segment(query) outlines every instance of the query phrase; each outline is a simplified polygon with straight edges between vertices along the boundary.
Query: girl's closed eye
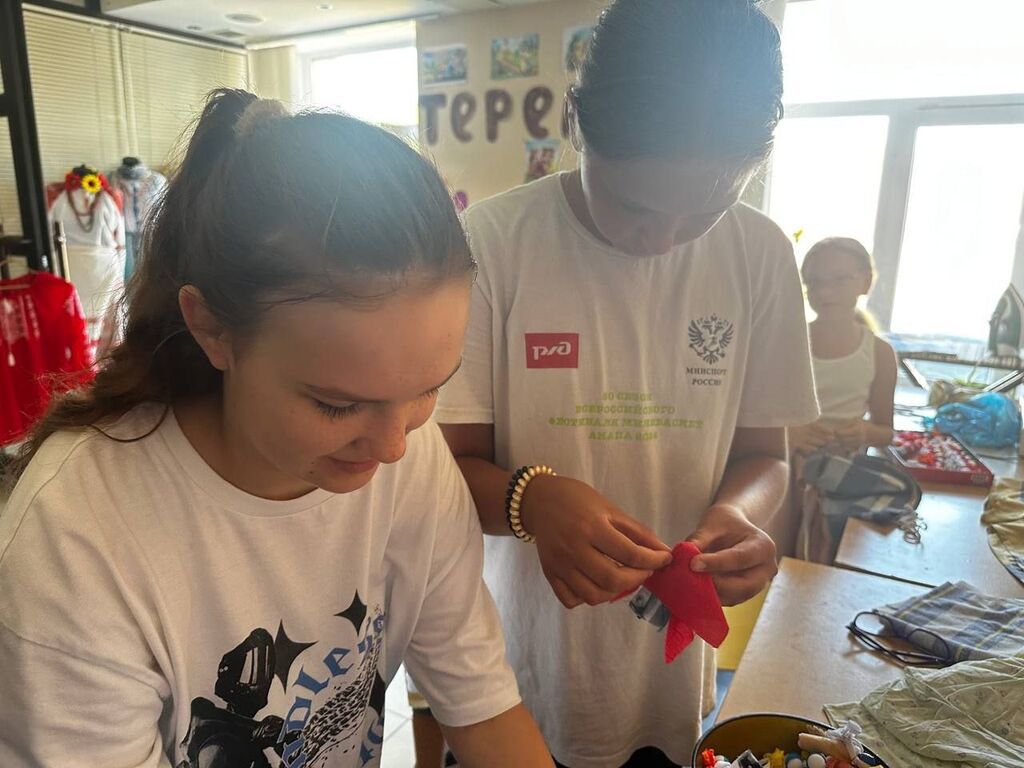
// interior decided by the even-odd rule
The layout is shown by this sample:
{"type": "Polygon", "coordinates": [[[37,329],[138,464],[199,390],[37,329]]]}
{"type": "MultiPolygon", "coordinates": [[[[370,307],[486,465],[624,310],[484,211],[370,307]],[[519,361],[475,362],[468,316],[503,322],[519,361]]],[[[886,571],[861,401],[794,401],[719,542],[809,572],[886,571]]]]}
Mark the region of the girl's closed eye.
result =
{"type": "MultiPolygon", "coordinates": [[[[343,406],[339,406],[324,402],[316,398],[311,398],[316,408],[333,420],[357,414],[364,404],[359,402],[353,403],[343,406]]],[[[419,399],[424,400],[433,399],[439,393],[440,387],[434,387],[421,395],[419,399]]]]}
{"type": "Polygon", "coordinates": [[[339,419],[344,417],[353,415],[361,409],[363,403],[353,403],[343,406],[338,406],[330,404],[312,397],[312,401],[316,408],[329,418],[334,419],[339,419]]]}

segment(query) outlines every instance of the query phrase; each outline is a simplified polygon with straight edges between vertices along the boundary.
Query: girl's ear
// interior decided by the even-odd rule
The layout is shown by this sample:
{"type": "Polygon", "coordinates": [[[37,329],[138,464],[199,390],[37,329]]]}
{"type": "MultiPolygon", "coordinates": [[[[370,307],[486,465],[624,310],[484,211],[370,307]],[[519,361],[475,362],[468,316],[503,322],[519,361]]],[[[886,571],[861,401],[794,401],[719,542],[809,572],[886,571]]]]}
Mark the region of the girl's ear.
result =
{"type": "Polygon", "coordinates": [[[184,320],[189,331],[206,355],[211,365],[222,372],[228,369],[231,358],[230,338],[227,330],[209,309],[199,289],[191,284],[181,287],[178,295],[179,305],[184,320]]]}
{"type": "Polygon", "coordinates": [[[866,296],[870,291],[873,285],[874,280],[874,276],[873,272],[869,271],[863,276],[861,286],[860,295],[866,296]]]}
{"type": "Polygon", "coordinates": [[[566,92],[563,104],[562,113],[562,134],[567,136],[573,149],[578,153],[582,152],[582,142],[579,130],[575,98],[572,87],[569,87],[566,92]]]}

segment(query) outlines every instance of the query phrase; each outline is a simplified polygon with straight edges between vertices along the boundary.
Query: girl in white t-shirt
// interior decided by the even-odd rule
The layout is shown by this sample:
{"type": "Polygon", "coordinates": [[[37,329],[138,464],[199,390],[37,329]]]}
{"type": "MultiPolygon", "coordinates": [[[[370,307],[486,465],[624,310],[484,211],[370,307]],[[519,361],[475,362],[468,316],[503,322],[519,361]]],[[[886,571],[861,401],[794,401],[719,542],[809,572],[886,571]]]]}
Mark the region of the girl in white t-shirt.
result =
{"type": "Polygon", "coordinates": [[[689,537],[704,551],[691,567],[711,574],[722,602],[736,604],[759,593],[776,571],[776,550],[766,528],[780,508],[787,482],[785,427],[817,418],[797,269],[787,237],[768,219],[739,201],[752,175],[768,155],[782,110],[779,32],[753,0],[616,0],[603,12],[566,106],[572,141],[581,152],[580,170],[548,177],[483,202],[467,211],[466,223],[481,272],[474,290],[462,369],[442,395],[437,416],[474,494],[486,536],[485,576],[505,623],[510,657],[524,696],[558,762],[572,768],[689,765],[702,716],[714,705],[715,654],[698,639],[670,665],[664,664],[664,634],[635,618],[624,601],[608,603],[670,562],[669,546],[689,537]]]}
{"type": "Polygon", "coordinates": [[[832,237],[816,243],[807,252],[800,270],[809,302],[817,317],[809,326],[816,390],[821,410],[821,418],[812,424],[793,428],[789,432],[790,447],[796,453],[806,453],[829,446],[853,452],[869,446],[885,446],[891,442],[893,431],[893,400],[897,375],[895,354],[891,346],[873,333],[868,316],[858,308],[858,301],[869,293],[874,277],[873,262],[867,249],[854,238],[832,237]]]}
{"type": "Polygon", "coordinates": [[[90,765],[106,768],[197,768],[201,766],[378,766],[383,742],[385,688],[404,657],[465,766],[551,766],[541,735],[519,700],[492,601],[481,580],[482,540],[472,501],[436,425],[428,423],[438,389],[458,367],[475,264],[449,197],[434,167],[394,136],[352,118],[324,113],[287,114],[280,104],[226,88],[212,93],[183,160],[151,225],[139,273],[131,287],[124,340],[101,364],[93,385],[60,401],[39,426],[13,470],[18,482],[0,518],[0,763],[5,768],[90,765]]]}

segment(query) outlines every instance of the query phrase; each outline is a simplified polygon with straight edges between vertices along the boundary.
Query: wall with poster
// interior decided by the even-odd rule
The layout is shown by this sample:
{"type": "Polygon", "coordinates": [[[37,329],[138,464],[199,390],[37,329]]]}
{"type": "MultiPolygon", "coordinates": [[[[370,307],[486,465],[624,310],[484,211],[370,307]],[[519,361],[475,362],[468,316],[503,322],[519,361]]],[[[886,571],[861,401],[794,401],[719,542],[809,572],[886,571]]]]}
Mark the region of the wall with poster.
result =
{"type": "Polygon", "coordinates": [[[572,77],[566,67],[566,48],[578,52],[605,3],[594,0],[558,0],[551,2],[443,17],[416,25],[420,65],[420,141],[425,151],[434,158],[453,191],[464,192],[471,204],[552,170],[575,167],[576,155],[561,132],[563,97],[572,77]]]}

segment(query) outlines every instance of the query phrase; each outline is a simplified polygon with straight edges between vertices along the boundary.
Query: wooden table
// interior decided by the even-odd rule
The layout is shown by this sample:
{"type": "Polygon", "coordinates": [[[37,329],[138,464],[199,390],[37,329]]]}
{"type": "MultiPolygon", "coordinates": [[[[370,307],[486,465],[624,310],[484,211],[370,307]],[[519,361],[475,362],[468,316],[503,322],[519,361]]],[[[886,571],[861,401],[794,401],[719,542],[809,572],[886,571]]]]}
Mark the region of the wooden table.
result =
{"type": "Polygon", "coordinates": [[[879,654],[869,651],[851,636],[845,626],[858,612],[923,593],[926,589],[903,582],[784,557],[773,583],[717,718],[718,722],[748,712],[777,712],[824,720],[823,705],[858,701],[875,688],[899,677],[902,668],[879,654]]]}
{"type": "MultiPolygon", "coordinates": [[[[932,588],[947,581],[966,581],[981,591],[998,596],[1024,599],[1024,586],[1007,571],[990,549],[985,528],[980,521],[987,490],[963,486],[922,484],[923,496],[918,512],[927,525],[919,545],[905,542],[902,531],[857,519],[848,519],[834,562],[838,566],[932,588]]],[[[996,473],[1017,470],[1015,461],[1012,466],[992,467],[996,473]]]]}

